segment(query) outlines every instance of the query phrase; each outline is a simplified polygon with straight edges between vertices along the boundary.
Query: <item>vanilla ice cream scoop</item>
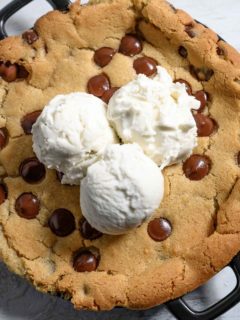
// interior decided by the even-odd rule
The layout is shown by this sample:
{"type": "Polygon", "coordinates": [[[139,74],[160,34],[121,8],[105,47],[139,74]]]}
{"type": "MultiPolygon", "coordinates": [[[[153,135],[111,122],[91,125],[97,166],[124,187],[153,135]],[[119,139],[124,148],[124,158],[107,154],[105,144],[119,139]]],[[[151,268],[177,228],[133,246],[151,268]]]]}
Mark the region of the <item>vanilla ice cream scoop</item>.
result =
{"type": "Polygon", "coordinates": [[[100,231],[107,234],[117,235],[125,232],[142,224],[146,219],[150,217],[159,206],[163,196],[164,190],[164,180],[161,171],[153,161],[145,155],[139,146],[135,144],[131,144],[119,145],[115,144],[107,147],[104,154],[103,159],[97,162],[88,168],[87,175],[81,182],[80,201],[83,216],[87,219],[91,226],[100,231]]]}
{"type": "Polygon", "coordinates": [[[192,114],[191,109],[198,109],[201,103],[193,97],[187,94],[185,85],[180,83],[174,83],[171,77],[165,68],[157,66],[158,73],[153,79],[149,78],[142,74],[138,75],[136,79],[122,87],[114,94],[109,103],[108,108],[108,118],[120,137],[124,143],[135,143],[139,144],[147,155],[159,165],[162,167],[176,163],[187,158],[191,153],[197,142],[197,129],[195,121],[192,114]]]}
{"type": "Polygon", "coordinates": [[[80,180],[85,176],[87,168],[92,164],[101,158],[106,146],[112,143],[118,142],[113,129],[110,126],[106,117],[106,106],[104,102],[95,96],[85,93],[78,92],[65,95],[59,95],[52,99],[45,108],[32,128],[33,138],[33,148],[39,160],[49,168],[53,168],[63,173],[62,183],[75,184],[80,184],[80,180]]]}

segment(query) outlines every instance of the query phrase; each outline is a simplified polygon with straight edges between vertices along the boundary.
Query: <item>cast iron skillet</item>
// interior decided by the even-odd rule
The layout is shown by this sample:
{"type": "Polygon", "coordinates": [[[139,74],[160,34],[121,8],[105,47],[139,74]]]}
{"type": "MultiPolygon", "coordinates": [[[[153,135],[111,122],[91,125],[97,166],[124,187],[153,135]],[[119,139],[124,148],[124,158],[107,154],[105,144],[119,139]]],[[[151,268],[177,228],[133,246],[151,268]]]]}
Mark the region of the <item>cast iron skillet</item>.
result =
{"type": "MultiPolygon", "coordinates": [[[[240,252],[232,261],[229,266],[235,274],[237,283],[233,291],[224,298],[209,308],[205,310],[200,312],[196,311],[189,307],[182,297],[172,301],[166,303],[167,307],[178,320],[212,320],[226,312],[234,306],[240,301],[240,252]]],[[[7,35],[5,28],[5,24],[8,19],[15,13],[33,0],[13,0],[5,7],[0,11],[0,39],[4,39],[7,35]]],[[[46,0],[53,8],[59,10],[63,11],[67,10],[69,5],[72,2],[69,0],[46,0]]],[[[220,36],[219,40],[223,40],[220,36]]]]}

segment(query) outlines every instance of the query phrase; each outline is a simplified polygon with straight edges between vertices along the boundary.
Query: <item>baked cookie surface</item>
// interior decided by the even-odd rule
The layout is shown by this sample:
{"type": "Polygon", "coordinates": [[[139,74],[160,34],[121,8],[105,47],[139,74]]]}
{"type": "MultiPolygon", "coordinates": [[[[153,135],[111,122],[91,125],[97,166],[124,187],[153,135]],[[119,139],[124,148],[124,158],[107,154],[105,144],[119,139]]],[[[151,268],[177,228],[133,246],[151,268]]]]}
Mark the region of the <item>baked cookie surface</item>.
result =
{"type": "Polygon", "coordinates": [[[240,123],[240,55],[213,32],[196,22],[183,11],[175,9],[166,2],[157,0],[139,1],[116,0],[83,6],[76,3],[66,12],[53,11],[41,18],[32,30],[22,36],[8,38],[0,42],[0,71],[2,78],[0,86],[0,140],[1,186],[0,190],[1,256],[11,270],[31,281],[38,290],[59,294],[72,301],[76,308],[85,308],[101,310],[121,306],[132,308],[147,308],[177,297],[197,287],[226,265],[240,249],[240,183],[239,179],[240,123]],[[89,228],[83,219],[79,207],[79,188],[60,184],[61,177],[53,170],[47,170],[36,159],[32,149],[31,125],[49,100],[58,94],[65,94],[75,91],[85,91],[96,95],[107,101],[115,89],[134,79],[138,72],[151,76],[155,73],[156,65],[164,66],[174,79],[187,81],[190,85],[188,90],[201,101],[201,111],[195,115],[199,130],[198,146],[191,157],[183,164],[171,166],[164,170],[165,186],[164,201],[151,219],[164,218],[171,223],[172,233],[165,241],[159,241],[157,232],[149,221],[125,235],[117,236],[102,235],[89,228]],[[65,228],[60,230],[56,227],[58,219],[66,219],[65,228]]]}

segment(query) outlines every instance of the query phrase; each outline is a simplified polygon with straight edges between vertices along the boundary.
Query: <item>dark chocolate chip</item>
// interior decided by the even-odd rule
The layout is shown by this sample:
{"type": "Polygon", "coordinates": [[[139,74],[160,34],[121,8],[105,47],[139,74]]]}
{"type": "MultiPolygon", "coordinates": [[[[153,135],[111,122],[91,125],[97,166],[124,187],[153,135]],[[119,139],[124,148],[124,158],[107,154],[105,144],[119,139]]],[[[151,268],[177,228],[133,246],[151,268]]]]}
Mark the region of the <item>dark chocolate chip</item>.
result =
{"type": "Polygon", "coordinates": [[[17,76],[17,78],[22,79],[26,79],[29,75],[29,73],[24,66],[20,65],[18,65],[17,76]]]}
{"type": "Polygon", "coordinates": [[[36,111],[31,113],[30,113],[24,116],[21,121],[21,125],[26,135],[27,133],[27,135],[31,134],[33,124],[34,124],[39,116],[40,116],[41,112],[42,111],[36,111]]]}
{"type": "Polygon", "coordinates": [[[8,134],[6,128],[0,128],[0,150],[1,150],[6,146],[8,138],[8,134]]]}
{"type": "Polygon", "coordinates": [[[22,193],[17,199],[15,203],[15,209],[19,216],[26,219],[33,219],[38,215],[40,208],[40,202],[38,198],[34,195],[31,193],[22,193]]]}
{"type": "Polygon", "coordinates": [[[183,57],[183,58],[187,58],[188,54],[187,49],[185,48],[186,47],[180,46],[178,50],[179,55],[183,57]]]}
{"type": "Polygon", "coordinates": [[[200,113],[198,113],[194,115],[194,118],[196,122],[197,128],[197,132],[199,137],[206,137],[211,135],[214,131],[216,127],[215,125],[215,121],[210,118],[209,117],[204,115],[200,113]]]}
{"type": "Polygon", "coordinates": [[[225,54],[224,49],[223,49],[219,47],[217,47],[216,51],[219,56],[224,56],[225,54]]]}
{"type": "Polygon", "coordinates": [[[115,50],[113,48],[107,47],[103,47],[97,50],[96,51],[94,55],[94,60],[97,65],[101,67],[103,67],[110,63],[115,53],[115,50]]]}
{"type": "Polygon", "coordinates": [[[94,95],[98,97],[102,97],[105,92],[110,89],[110,82],[108,78],[105,74],[101,74],[96,76],[95,76],[90,79],[89,80],[87,85],[88,91],[89,93],[94,95]]]}
{"type": "Polygon", "coordinates": [[[186,90],[189,95],[192,95],[192,88],[190,84],[186,80],[180,79],[176,79],[175,81],[174,79],[174,83],[180,83],[185,84],[186,90]]]}
{"type": "Polygon", "coordinates": [[[163,241],[165,240],[171,235],[172,231],[172,227],[170,223],[167,219],[161,218],[155,218],[155,219],[149,222],[147,230],[149,235],[153,240],[158,241],[163,241]]]}
{"type": "Polygon", "coordinates": [[[185,175],[188,179],[197,181],[203,179],[209,172],[211,168],[211,163],[210,159],[207,156],[195,154],[191,156],[184,162],[183,166],[183,170],[185,175]]]}
{"type": "Polygon", "coordinates": [[[119,51],[120,52],[125,55],[128,56],[134,56],[138,54],[142,51],[142,44],[140,40],[140,39],[133,35],[127,35],[123,37],[120,44],[119,51]]]}
{"type": "Polygon", "coordinates": [[[118,87],[114,87],[112,88],[108,89],[110,90],[105,91],[101,98],[104,102],[108,104],[109,101],[113,95],[119,88],[118,87]]]}
{"type": "Polygon", "coordinates": [[[5,185],[4,184],[0,184],[0,205],[5,202],[5,201],[7,198],[7,189],[5,185]]]}
{"type": "Polygon", "coordinates": [[[35,32],[37,31],[32,30],[28,30],[22,34],[22,38],[30,45],[34,43],[34,42],[38,40],[38,38],[39,38],[37,33],[35,32]]]}
{"type": "Polygon", "coordinates": [[[46,171],[44,165],[41,163],[40,163],[38,159],[34,157],[26,159],[20,164],[19,170],[19,173],[26,182],[31,183],[35,183],[39,182],[45,177],[46,171]]]}
{"type": "Polygon", "coordinates": [[[240,153],[239,151],[236,157],[238,166],[240,166],[240,153]]]}
{"type": "Polygon", "coordinates": [[[190,71],[192,75],[200,81],[209,81],[213,75],[214,73],[214,71],[213,70],[206,67],[200,67],[202,68],[195,67],[192,65],[190,65],[190,71]]]}
{"type": "Polygon", "coordinates": [[[196,99],[200,101],[201,105],[200,103],[200,108],[196,111],[201,112],[202,112],[206,106],[206,105],[208,101],[208,95],[205,91],[201,90],[199,91],[197,91],[194,95],[196,99]]]}
{"type": "Polygon", "coordinates": [[[6,63],[5,65],[5,69],[2,74],[3,75],[1,75],[3,79],[7,82],[12,82],[16,80],[17,78],[17,66],[16,64],[6,63]]]}
{"type": "Polygon", "coordinates": [[[136,59],[133,64],[133,66],[137,74],[143,74],[147,76],[151,76],[157,72],[157,65],[158,63],[152,58],[144,56],[136,59]]]}
{"type": "Polygon", "coordinates": [[[186,25],[185,28],[185,32],[192,38],[194,38],[196,35],[196,33],[194,29],[193,30],[194,26],[193,24],[188,24],[190,25],[186,25]]]}
{"type": "Polygon", "coordinates": [[[73,267],[76,272],[91,272],[96,270],[98,266],[100,258],[99,253],[99,252],[96,248],[90,247],[88,248],[82,248],[77,252],[75,254],[73,258],[73,267]]]}
{"type": "Polygon", "coordinates": [[[84,239],[93,240],[98,238],[102,236],[102,233],[92,227],[84,217],[80,222],[80,232],[82,236],[84,239]]]}
{"type": "Polygon", "coordinates": [[[1,76],[5,73],[6,67],[5,63],[1,61],[0,64],[0,76],[1,76]]]}
{"type": "Polygon", "coordinates": [[[72,213],[68,210],[63,208],[59,208],[54,211],[49,219],[48,224],[50,228],[53,233],[60,237],[64,237],[67,236],[72,233],[75,229],[76,228],[75,223],[75,219],[72,213]]]}

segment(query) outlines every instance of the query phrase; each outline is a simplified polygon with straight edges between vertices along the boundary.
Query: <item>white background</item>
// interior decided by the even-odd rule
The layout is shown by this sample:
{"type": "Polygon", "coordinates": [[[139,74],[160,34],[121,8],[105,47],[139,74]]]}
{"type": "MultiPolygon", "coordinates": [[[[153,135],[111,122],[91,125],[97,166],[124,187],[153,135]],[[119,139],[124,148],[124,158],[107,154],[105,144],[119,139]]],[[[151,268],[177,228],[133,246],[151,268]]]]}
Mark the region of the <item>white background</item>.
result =
{"type": "MultiPolygon", "coordinates": [[[[99,313],[83,311],[74,311],[70,303],[65,302],[58,298],[48,296],[37,292],[25,281],[8,272],[4,265],[0,263],[0,320],[107,320],[135,320],[139,319],[146,320],[171,320],[175,319],[167,310],[165,306],[157,307],[151,310],[143,311],[130,311],[122,309],[116,309],[110,312],[103,312],[99,313]]],[[[236,48],[240,51],[240,0],[174,0],[170,1],[176,6],[186,10],[195,18],[213,29],[236,48]]],[[[223,271],[207,284],[198,290],[191,294],[186,298],[190,305],[199,310],[217,301],[225,295],[233,288],[235,281],[232,271],[228,268],[223,271]]],[[[10,34],[15,34],[30,27],[39,16],[49,10],[50,6],[43,0],[35,0],[7,22],[7,29],[10,34]]],[[[240,304],[218,319],[225,320],[240,320],[240,304]]],[[[11,1],[8,0],[0,0],[0,9],[11,1]]]]}

